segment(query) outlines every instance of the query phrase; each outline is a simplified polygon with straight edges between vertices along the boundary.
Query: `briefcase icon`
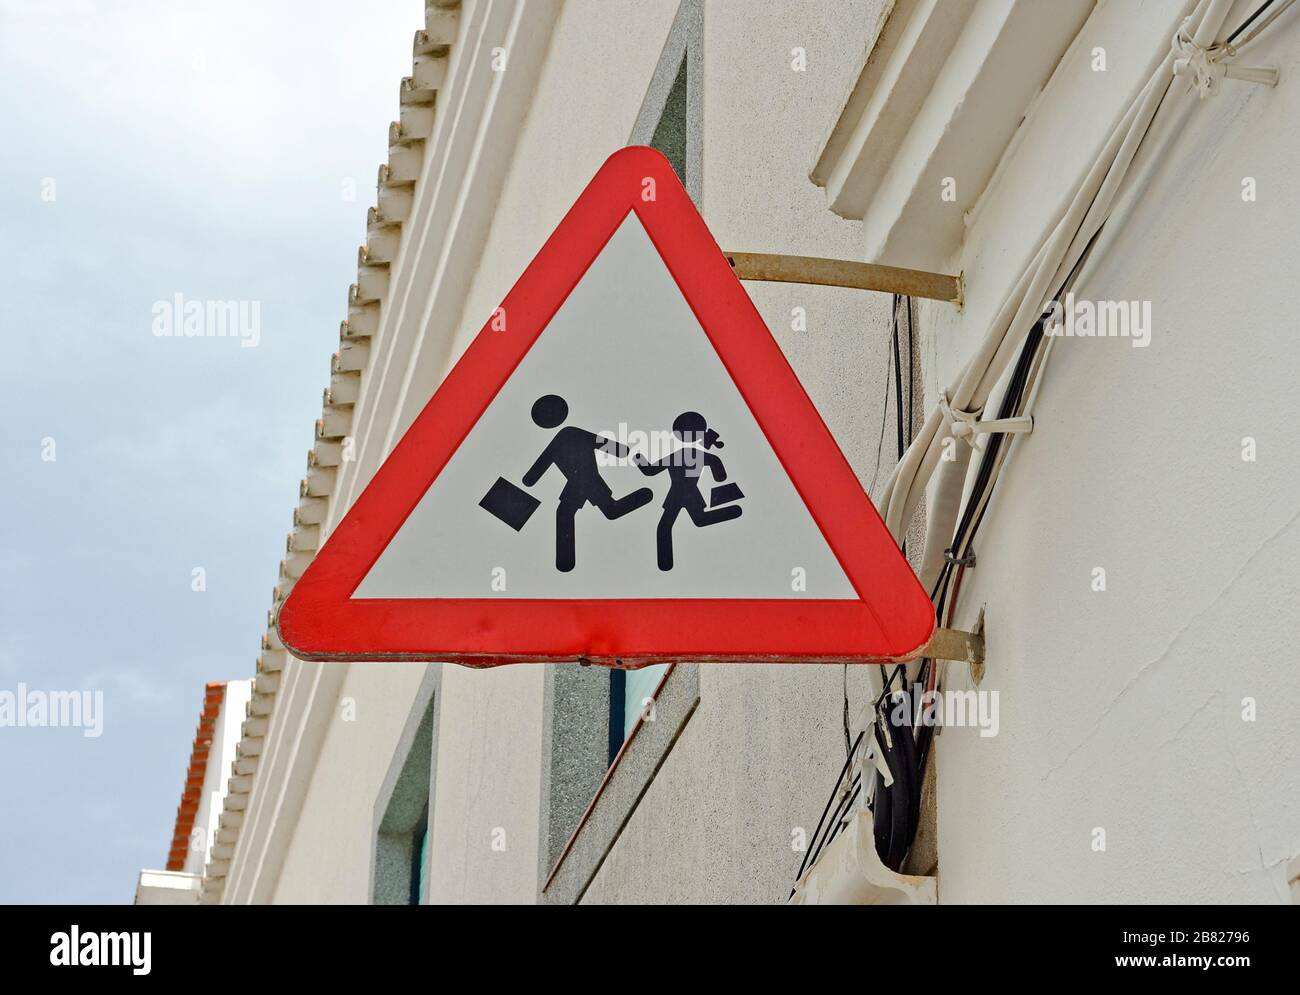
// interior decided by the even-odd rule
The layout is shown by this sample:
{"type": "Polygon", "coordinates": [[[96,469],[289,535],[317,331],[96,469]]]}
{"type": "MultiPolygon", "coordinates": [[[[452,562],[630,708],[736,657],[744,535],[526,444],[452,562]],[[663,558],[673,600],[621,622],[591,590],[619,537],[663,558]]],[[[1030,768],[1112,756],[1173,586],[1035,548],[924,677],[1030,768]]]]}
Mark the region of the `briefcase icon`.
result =
{"type": "Polygon", "coordinates": [[[739,500],[744,497],[742,490],[733,482],[728,482],[711,488],[709,507],[714,508],[724,504],[739,500]]]}
{"type": "Polygon", "coordinates": [[[540,504],[540,501],[519,487],[502,478],[498,478],[478,505],[516,531],[520,531],[540,504]]]}

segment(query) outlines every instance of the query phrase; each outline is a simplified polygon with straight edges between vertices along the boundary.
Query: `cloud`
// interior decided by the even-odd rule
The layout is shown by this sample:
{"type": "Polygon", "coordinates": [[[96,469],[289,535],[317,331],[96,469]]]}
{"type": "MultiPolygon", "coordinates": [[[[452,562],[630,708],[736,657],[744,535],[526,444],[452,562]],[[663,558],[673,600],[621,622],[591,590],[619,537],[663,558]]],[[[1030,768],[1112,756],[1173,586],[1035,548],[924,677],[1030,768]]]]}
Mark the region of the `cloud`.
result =
{"type": "Polygon", "coordinates": [[[6,303],[6,359],[19,374],[6,380],[5,517],[0,529],[0,683],[22,680],[32,687],[105,689],[111,734],[87,747],[81,737],[20,736],[6,740],[0,770],[15,796],[40,801],[0,827],[0,877],[7,900],[129,901],[135,874],[164,853],[205,681],[250,675],[293,505],[365,223],[366,189],[386,155],[387,124],[398,114],[398,80],[411,71],[411,36],[422,23],[423,0],[357,4],[354,0],[132,0],[128,2],[9,0],[0,5],[0,56],[10,81],[21,81],[21,98],[0,102],[0,207],[7,221],[0,262],[23,289],[6,303]],[[150,334],[152,303],[180,291],[188,298],[260,300],[263,340],[252,350],[223,339],[165,340],[150,334]],[[148,846],[117,846],[69,863],[65,841],[39,827],[101,825],[148,846]],[[40,439],[57,439],[57,462],[40,461],[40,439]],[[207,568],[207,592],[189,588],[194,565],[207,568]],[[356,201],[339,196],[343,177],[357,179],[356,201]],[[115,707],[131,710],[132,722],[114,725],[115,707]],[[54,180],[54,199],[41,197],[45,178],[54,180]],[[104,873],[84,875],[87,860],[104,873]]]}

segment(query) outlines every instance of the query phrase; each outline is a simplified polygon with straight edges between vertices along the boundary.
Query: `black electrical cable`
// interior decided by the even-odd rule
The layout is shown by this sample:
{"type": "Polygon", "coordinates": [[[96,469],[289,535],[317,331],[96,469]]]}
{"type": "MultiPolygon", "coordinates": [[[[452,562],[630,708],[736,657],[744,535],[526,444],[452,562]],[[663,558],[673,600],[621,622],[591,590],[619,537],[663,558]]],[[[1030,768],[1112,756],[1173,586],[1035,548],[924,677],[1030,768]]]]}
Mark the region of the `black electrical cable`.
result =
{"type": "MultiPolygon", "coordinates": [[[[876,458],[876,473],[878,476],[883,455],[883,445],[889,405],[889,379],[886,371],[885,384],[885,391],[882,400],[882,411],[876,458]]],[[[893,299],[896,307],[897,295],[893,295],[893,299]]],[[[891,344],[891,353],[893,348],[891,344]]]]}
{"type": "MultiPolygon", "coordinates": [[[[877,770],[874,774],[874,786],[871,805],[873,834],[877,854],[883,863],[888,867],[890,858],[895,806],[898,801],[898,793],[890,789],[894,785],[886,786],[880,774],[877,770]]],[[[881,751],[892,773],[896,767],[901,766],[895,762],[891,764],[890,752],[884,744],[882,738],[877,734],[876,749],[881,751]]],[[[895,777],[894,784],[898,783],[895,777]]]]}
{"type": "MultiPolygon", "coordinates": [[[[905,670],[899,665],[888,678],[874,706],[877,726],[888,729],[888,738],[877,736],[877,747],[890,771],[891,783],[887,786],[879,771],[875,772],[871,806],[876,848],[882,862],[896,871],[900,869],[914,838],[919,819],[920,784],[916,779],[918,757],[909,709],[905,709],[899,722],[893,721],[897,708],[884,707],[895,681],[905,670]]],[[[913,438],[914,337],[910,296],[896,295],[892,296],[890,353],[893,367],[895,426],[897,459],[901,460],[913,438]],[[900,312],[905,307],[907,316],[908,386],[904,397],[900,312]]],[[[878,449],[877,468],[883,446],[884,427],[888,410],[888,387],[878,449]]],[[[904,675],[904,685],[899,693],[902,701],[911,701],[904,675]]]]}
{"type": "MultiPolygon", "coordinates": [[[[817,840],[821,834],[823,826],[831,812],[835,797],[833,793],[828,800],[811,838],[808,842],[808,846],[796,877],[796,881],[801,876],[808,865],[813,852],[811,844],[817,840]]],[[[865,730],[858,734],[851,751],[842,768],[836,783],[837,788],[847,775],[851,765],[852,759],[857,747],[864,737],[865,730]]]]}
{"type": "MultiPolygon", "coordinates": [[[[987,498],[993,485],[993,475],[998,464],[1002,446],[1010,443],[1004,436],[996,433],[990,436],[977,470],[970,497],[961,515],[949,549],[958,557],[969,547],[988,507],[987,498]]],[[[1026,388],[1040,349],[1045,348],[1044,317],[1040,317],[1031,328],[1022,346],[998,408],[997,418],[1002,419],[1018,415],[1022,410],[1026,388]]],[[[941,626],[944,622],[943,614],[956,565],[950,560],[943,565],[930,596],[936,607],[936,622],[941,626]]],[[[1054,298],[1059,302],[1068,288],[1072,286],[1093,249],[1100,234],[1100,228],[1088,242],[1075,265],[1062,283],[1054,298]]],[[[919,751],[922,770],[927,761],[934,734],[934,728],[926,723],[919,732],[919,751]]]]}
{"type": "Polygon", "coordinates": [[[890,767],[895,779],[893,788],[901,805],[896,803],[893,830],[891,834],[889,856],[886,862],[891,869],[900,870],[914,839],[919,817],[919,789],[916,747],[912,725],[909,693],[901,692],[895,698],[888,720],[893,743],[893,752],[900,762],[890,767]]]}
{"type": "Polygon", "coordinates": [[[811,862],[815,863],[820,852],[833,841],[842,829],[854,803],[860,794],[861,786],[861,775],[856,773],[832,813],[831,817],[827,822],[825,832],[819,841],[816,850],[812,855],[811,862]]]}
{"type": "Polygon", "coordinates": [[[1274,0],[1264,0],[1266,1],[1227,37],[1226,44],[1230,44],[1271,6],[1274,0]]]}
{"type": "MultiPolygon", "coordinates": [[[[877,795],[883,795],[892,830],[887,841],[881,828],[877,828],[877,851],[885,865],[898,871],[910,846],[920,819],[921,790],[934,734],[933,724],[925,721],[914,731],[909,720],[906,733],[894,736],[899,748],[886,752],[895,783],[887,789],[878,774],[876,787],[877,795]],[[906,845],[902,846],[893,839],[893,831],[906,834],[906,845]],[[904,765],[908,768],[904,778],[895,772],[904,765]],[[906,810],[907,820],[900,818],[900,810],[906,810]]],[[[1003,445],[1009,444],[1002,434],[992,434],[983,452],[970,497],[960,517],[950,548],[958,556],[966,548],[982,520],[1003,445]]],[[[1040,317],[1028,331],[998,407],[998,419],[1013,417],[1021,411],[1030,376],[1044,343],[1044,317],[1040,317]]],[[[896,679],[903,678],[900,691],[908,700],[926,686],[925,679],[933,662],[923,661],[917,680],[909,685],[904,667],[900,664],[893,669],[877,702],[878,709],[890,694],[896,679]]],[[[935,607],[937,625],[944,625],[943,614],[956,565],[950,559],[942,567],[931,594],[935,607]]],[[[1096,242],[1099,232],[1094,235],[1058,291],[1058,298],[1073,282],[1096,242]]]]}
{"type": "MultiPolygon", "coordinates": [[[[980,501],[991,481],[1005,437],[1000,434],[992,434],[982,456],[970,498],[960,518],[949,548],[956,554],[960,554],[978,520],[975,509],[988,506],[980,501]]],[[[997,416],[1000,419],[1012,417],[1020,412],[1025,388],[1039,349],[1043,346],[1045,317],[1040,317],[1028,332],[1000,403],[997,416]]],[[[1089,241],[1072,269],[1054,295],[1054,299],[1059,303],[1067,289],[1072,286],[1100,235],[1100,228],[1089,241]]],[[[954,564],[950,561],[945,563],[931,595],[937,606],[942,604],[954,564]]]]}
{"type": "Polygon", "coordinates": [[[876,770],[873,797],[873,831],[877,853],[884,865],[894,870],[900,870],[913,842],[919,821],[921,785],[918,776],[920,772],[911,715],[910,694],[904,689],[891,697],[886,705],[877,709],[877,745],[893,780],[886,786],[882,773],[876,770]]]}
{"type": "MultiPolygon", "coordinates": [[[[961,516],[950,547],[959,556],[970,540],[988,502],[981,500],[990,486],[1002,447],[1010,442],[1002,434],[992,434],[981,459],[971,496],[961,516]]],[[[1044,346],[1045,316],[1040,316],[1028,332],[998,409],[997,418],[1002,419],[1019,415],[1023,404],[1025,389],[1039,350],[1044,346]]],[[[1072,269],[1054,295],[1054,299],[1059,303],[1067,289],[1072,286],[1093,248],[1100,233],[1100,228],[1091,238],[1072,269]]],[[[945,594],[953,563],[946,563],[942,575],[945,594]]]]}
{"type": "Polygon", "coordinates": [[[908,375],[907,434],[907,440],[909,449],[913,441],[915,424],[913,395],[914,379],[914,351],[912,297],[908,296],[904,298],[907,320],[908,368],[908,375]]]}
{"type": "MultiPolygon", "coordinates": [[[[892,345],[891,350],[895,368],[895,381],[898,446],[898,460],[901,461],[913,438],[911,414],[913,377],[912,372],[912,297],[893,294],[892,299],[892,345]],[[898,318],[900,301],[906,303],[908,322],[909,374],[908,385],[908,419],[905,447],[903,432],[901,369],[899,358],[898,318]]],[[[896,665],[885,681],[876,703],[878,707],[889,693],[896,679],[906,671],[903,665],[896,665]]],[[[906,556],[906,540],[901,547],[906,556]]],[[[883,442],[883,419],[881,436],[883,442]]]]}
{"type": "MultiPolygon", "coordinates": [[[[971,497],[963,511],[950,548],[955,553],[962,548],[968,536],[973,538],[974,530],[982,516],[984,504],[976,518],[975,507],[981,495],[988,489],[1005,437],[995,433],[989,439],[978,468],[975,483],[971,491],[971,497]]],[[[1031,329],[1022,348],[998,409],[998,419],[1012,417],[1019,411],[1027,381],[1043,339],[1043,319],[1040,318],[1031,329]]],[[[942,625],[944,620],[942,614],[955,564],[950,560],[944,564],[932,594],[936,608],[937,624],[942,625]]],[[[918,755],[923,773],[934,735],[933,724],[923,723],[918,735],[918,755]]]]}
{"type": "Polygon", "coordinates": [[[842,717],[843,731],[846,750],[846,757],[852,757],[852,747],[850,729],[850,706],[847,680],[849,664],[845,663],[843,667],[843,706],[842,717]]]}
{"type": "MultiPolygon", "coordinates": [[[[871,803],[877,850],[882,862],[896,871],[901,867],[914,839],[919,822],[923,773],[919,743],[913,725],[912,694],[915,685],[908,684],[905,667],[897,664],[887,678],[874,706],[877,726],[888,731],[888,737],[878,737],[877,746],[890,772],[891,782],[888,786],[877,770],[871,803]],[[895,692],[894,687],[901,675],[903,685],[895,692]],[[892,694],[893,707],[885,707],[892,694]]],[[[890,352],[892,366],[897,459],[901,460],[914,439],[915,335],[912,298],[898,294],[892,296],[890,352]],[[902,315],[906,316],[907,389],[904,395],[902,354],[903,342],[902,315]]],[[[877,473],[883,453],[883,439],[889,411],[888,373],[883,401],[877,456],[877,473]]],[[[844,697],[846,750],[851,760],[857,744],[848,745],[848,699],[846,682],[844,697]]],[[[833,836],[841,802],[825,835],[833,836]]],[[[830,809],[830,802],[818,826],[819,831],[830,809]]],[[[817,851],[825,845],[825,837],[818,842],[817,851]]]]}
{"type": "Polygon", "coordinates": [[[899,295],[894,295],[894,304],[892,318],[892,345],[895,385],[895,404],[897,448],[897,460],[902,460],[905,450],[901,355],[899,340],[898,315],[898,307],[899,295]]]}

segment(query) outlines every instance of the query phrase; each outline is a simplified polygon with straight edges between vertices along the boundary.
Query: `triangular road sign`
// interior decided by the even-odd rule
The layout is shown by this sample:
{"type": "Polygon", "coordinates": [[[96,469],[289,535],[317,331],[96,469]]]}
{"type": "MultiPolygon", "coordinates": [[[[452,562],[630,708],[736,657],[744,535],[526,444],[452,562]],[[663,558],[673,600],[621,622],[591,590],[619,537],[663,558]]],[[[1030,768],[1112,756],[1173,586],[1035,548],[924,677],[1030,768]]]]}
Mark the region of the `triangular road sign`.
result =
{"type": "Polygon", "coordinates": [[[917,657],[934,630],[933,607],[664,156],[647,148],[628,148],[609,158],[466,351],[295,585],[277,618],[281,639],[296,656],[314,660],[442,660],[477,666],[570,659],[625,666],[668,661],[877,662],[917,657]]]}

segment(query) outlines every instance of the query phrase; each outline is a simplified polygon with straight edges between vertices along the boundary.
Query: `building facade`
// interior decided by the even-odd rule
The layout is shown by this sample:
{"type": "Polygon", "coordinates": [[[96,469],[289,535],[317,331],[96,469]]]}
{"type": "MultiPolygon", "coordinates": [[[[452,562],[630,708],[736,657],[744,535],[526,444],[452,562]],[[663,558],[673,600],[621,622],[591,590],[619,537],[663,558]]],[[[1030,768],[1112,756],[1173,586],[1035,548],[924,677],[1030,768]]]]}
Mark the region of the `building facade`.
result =
{"type": "Polygon", "coordinates": [[[1300,541],[1291,378],[1297,363],[1287,271],[1300,204],[1286,173],[1296,158],[1295,10],[1257,20],[1231,51],[1216,47],[1258,4],[1183,0],[887,0],[749,3],[742,0],[468,0],[429,3],[366,232],[234,762],[201,884],[203,902],[488,903],[786,902],[796,901],[1291,901],[1300,846],[1300,683],[1290,674],[1300,541]],[[836,810],[834,842],[818,826],[843,767],[871,775],[854,743],[882,685],[879,667],[680,664],[624,674],[569,663],[472,670],[441,664],[318,664],[293,660],[274,633],[274,609],[606,156],[626,144],[652,145],[667,155],[722,249],[873,262],[962,276],[960,304],[820,285],[747,283],[753,302],[926,585],[948,579],[939,611],[946,626],[985,634],[984,668],[931,663],[946,689],[978,692],[997,721],[946,727],[928,753],[916,839],[897,875],[874,862],[865,791],[836,810]],[[1019,344],[1059,290],[1060,319],[1030,352],[1019,344]],[[1032,415],[1032,432],[990,436],[972,421],[1032,415]],[[1234,77],[1233,65],[1279,68],[1278,85],[1234,77]]]}
{"type": "Polygon", "coordinates": [[[259,732],[257,723],[248,713],[252,695],[253,679],[211,683],[205,686],[203,704],[191,750],[166,865],[162,870],[142,870],[137,882],[135,905],[197,905],[220,819],[230,790],[251,787],[251,783],[231,774],[236,751],[246,732],[259,732]]]}

